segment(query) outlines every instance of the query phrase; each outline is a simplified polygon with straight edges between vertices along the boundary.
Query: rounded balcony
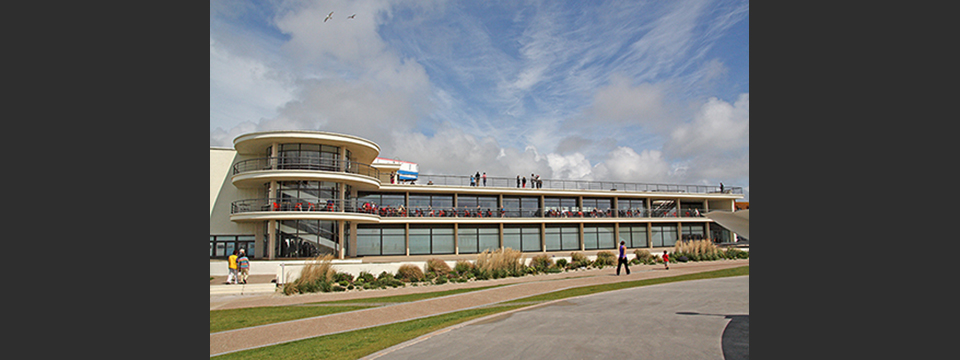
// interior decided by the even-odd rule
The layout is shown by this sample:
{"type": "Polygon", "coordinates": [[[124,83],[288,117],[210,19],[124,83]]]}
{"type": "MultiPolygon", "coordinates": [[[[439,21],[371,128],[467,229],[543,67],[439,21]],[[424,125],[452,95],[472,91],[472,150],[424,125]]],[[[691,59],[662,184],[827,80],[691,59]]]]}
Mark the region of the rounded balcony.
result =
{"type": "Polygon", "coordinates": [[[245,155],[253,155],[262,154],[273,144],[297,143],[306,144],[320,144],[345,148],[352,153],[355,161],[362,163],[372,163],[379,154],[380,150],[379,145],[369,140],[354,136],[320,131],[301,131],[286,130],[282,131],[271,131],[259,132],[242,135],[234,139],[234,146],[238,153],[245,155]]]}
{"type": "Polygon", "coordinates": [[[269,157],[245,160],[234,163],[232,171],[232,183],[239,188],[250,188],[262,186],[263,183],[273,181],[325,181],[349,184],[361,190],[377,190],[380,186],[380,171],[369,165],[355,162],[313,157],[269,157]]]}
{"type": "Polygon", "coordinates": [[[269,198],[267,199],[248,199],[235,201],[231,205],[231,220],[236,221],[289,220],[301,219],[314,220],[348,221],[360,223],[378,223],[380,218],[375,215],[362,212],[356,205],[356,199],[346,200],[324,199],[269,198]]]}

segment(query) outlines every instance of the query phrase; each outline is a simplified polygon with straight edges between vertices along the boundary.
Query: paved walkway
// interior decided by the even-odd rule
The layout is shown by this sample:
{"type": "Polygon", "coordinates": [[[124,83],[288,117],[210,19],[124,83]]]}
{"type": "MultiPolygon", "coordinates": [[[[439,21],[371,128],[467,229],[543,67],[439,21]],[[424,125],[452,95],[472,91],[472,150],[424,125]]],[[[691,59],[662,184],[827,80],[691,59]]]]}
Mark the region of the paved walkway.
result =
{"type": "Polygon", "coordinates": [[[727,260],[720,261],[671,264],[670,270],[665,271],[662,266],[647,265],[633,266],[631,275],[614,276],[616,268],[608,268],[554,274],[428,286],[408,287],[396,289],[355,291],[340,293],[325,293],[287,296],[280,294],[244,296],[211,296],[211,310],[266,306],[294,305],[313,302],[343,300],[397,295],[509,284],[501,287],[418,301],[278,323],[214,333],[210,335],[210,356],[249,349],[399,322],[478,307],[574,287],[656,278],[703,272],[749,265],[749,260],[727,260]]]}

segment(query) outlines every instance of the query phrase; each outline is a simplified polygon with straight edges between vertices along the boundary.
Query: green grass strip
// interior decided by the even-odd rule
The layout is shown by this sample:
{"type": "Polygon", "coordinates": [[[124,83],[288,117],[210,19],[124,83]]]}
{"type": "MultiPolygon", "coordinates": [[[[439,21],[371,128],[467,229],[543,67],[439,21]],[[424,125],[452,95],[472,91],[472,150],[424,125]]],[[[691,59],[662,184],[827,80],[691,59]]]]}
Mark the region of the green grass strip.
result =
{"type": "Polygon", "coordinates": [[[607,284],[586,286],[552,292],[514,300],[502,303],[504,304],[538,302],[543,302],[615,290],[644,286],[674,282],[737,276],[749,275],[749,264],[747,266],[690,274],[667,277],[621,282],[607,284]]]}
{"type": "Polygon", "coordinates": [[[467,321],[488,315],[524,307],[524,305],[479,308],[449,313],[387,325],[307,339],[216,356],[215,359],[357,359],[426,334],[467,321]]]}
{"type": "Polygon", "coordinates": [[[325,306],[315,307],[293,306],[273,306],[271,307],[264,307],[218,310],[210,310],[210,333],[286,321],[370,308],[375,306],[325,306]]]}
{"type": "Polygon", "coordinates": [[[409,302],[457,294],[505,286],[506,284],[497,285],[482,287],[458,289],[443,291],[402,295],[359,299],[331,301],[308,303],[311,304],[353,304],[376,303],[400,303],[409,302]]]}

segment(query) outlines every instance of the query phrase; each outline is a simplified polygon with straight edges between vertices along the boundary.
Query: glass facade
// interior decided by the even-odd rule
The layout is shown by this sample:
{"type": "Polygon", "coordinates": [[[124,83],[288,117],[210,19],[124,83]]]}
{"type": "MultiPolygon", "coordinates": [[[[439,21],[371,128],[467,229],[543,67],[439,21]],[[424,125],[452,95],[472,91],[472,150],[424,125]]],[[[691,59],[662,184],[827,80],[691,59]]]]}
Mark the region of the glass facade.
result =
{"type": "Polygon", "coordinates": [[[453,225],[410,225],[409,231],[410,253],[412,255],[445,254],[453,254],[455,251],[454,246],[453,225]]]}
{"type": "Polygon", "coordinates": [[[676,224],[653,224],[651,227],[651,241],[653,247],[669,247],[674,245],[678,239],[677,228],[676,224]]]}
{"type": "Polygon", "coordinates": [[[584,225],[584,250],[610,249],[616,249],[617,245],[615,241],[614,232],[614,227],[611,223],[610,225],[584,225]]]}
{"type": "Polygon", "coordinates": [[[459,253],[464,254],[479,253],[485,250],[492,252],[499,249],[499,226],[495,225],[484,225],[474,226],[460,225],[458,231],[458,237],[459,253]]]}
{"type": "Polygon", "coordinates": [[[249,258],[256,258],[255,245],[255,235],[210,235],[210,258],[221,258],[225,259],[231,255],[234,250],[244,249],[249,258]]]}
{"type": "Polygon", "coordinates": [[[357,224],[357,256],[382,255],[406,255],[405,232],[404,225],[379,225],[357,224]]]}
{"type": "MultiPolygon", "coordinates": [[[[335,146],[312,144],[307,144],[293,143],[291,144],[280,144],[278,148],[278,154],[277,165],[278,169],[298,169],[332,171],[340,171],[338,159],[340,159],[340,148],[335,146]]],[[[272,157],[272,147],[267,147],[265,151],[267,157],[272,157]]]]}
{"type": "Polygon", "coordinates": [[[637,224],[631,225],[621,224],[619,227],[619,232],[620,240],[625,242],[625,245],[630,248],[636,248],[647,247],[647,228],[646,224],[637,224]]]}
{"type": "Polygon", "coordinates": [[[503,244],[504,248],[509,248],[526,252],[533,252],[542,251],[540,240],[540,225],[504,225],[503,234],[503,244]]]}
{"type": "Polygon", "coordinates": [[[544,240],[547,251],[575,251],[580,250],[579,231],[579,226],[575,224],[548,224],[545,228],[544,240]]]}
{"type": "Polygon", "coordinates": [[[682,235],[681,239],[685,241],[696,240],[700,240],[705,239],[704,227],[703,224],[683,224],[681,227],[682,235]]]}
{"type": "Polygon", "coordinates": [[[337,222],[321,220],[304,220],[286,220],[278,221],[277,238],[275,249],[278,258],[293,258],[314,257],[324,254],[337,254],[339,249],[337,222]]]}
{"type": "Polygon", "coordinates": [[[503,201],[504,217],[539,217],[539,197],[503,196],[503,201]]]}

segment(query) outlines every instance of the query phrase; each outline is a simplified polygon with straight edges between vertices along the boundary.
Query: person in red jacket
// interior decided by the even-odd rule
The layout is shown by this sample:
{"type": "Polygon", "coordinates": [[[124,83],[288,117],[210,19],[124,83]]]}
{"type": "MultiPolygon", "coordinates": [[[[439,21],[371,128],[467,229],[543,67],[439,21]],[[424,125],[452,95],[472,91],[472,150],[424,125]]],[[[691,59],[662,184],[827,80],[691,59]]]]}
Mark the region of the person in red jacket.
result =
{"type": "Polygon", "coordinates": [[[668,253],[669,252],[665,251],[662,256],[665,266],[665,270],[668,270],[669,268],[669,258],[668,253]]]}

